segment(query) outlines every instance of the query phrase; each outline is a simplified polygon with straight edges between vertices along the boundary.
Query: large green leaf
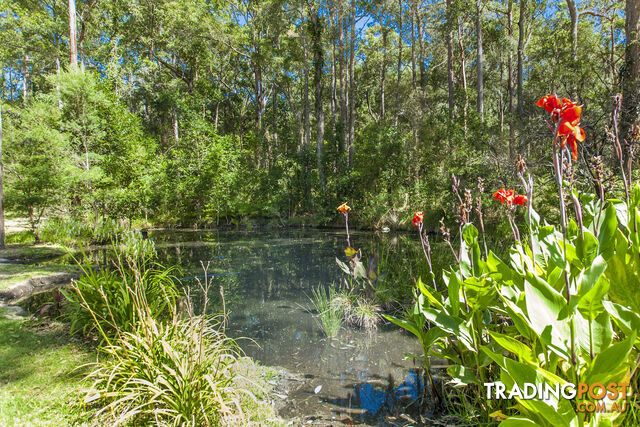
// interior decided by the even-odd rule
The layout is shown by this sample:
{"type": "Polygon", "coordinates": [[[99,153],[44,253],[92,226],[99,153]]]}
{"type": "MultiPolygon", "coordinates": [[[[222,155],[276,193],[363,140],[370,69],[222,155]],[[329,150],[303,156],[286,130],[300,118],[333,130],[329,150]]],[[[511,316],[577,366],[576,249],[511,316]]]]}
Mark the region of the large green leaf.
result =
{"type": "Polygon", "coordinates": [[[611,317],[606,311],[602,311],[601,313],[591,320],[582,316],[580,313],[576,313],[574,317],[576,336],[576,340],[579,346],[585,360],[590,360],[592,353],[597,354],[606,349],[611,345],[613,334],[613,329],[611,323],[611,317]]]}
{"type": "Polygon", "coordinates": [[[488,331],[489,335],[503,348],[508,351],[514,354],[522,361],[533,363],[537,363],[537,359],[535,353],[525,344],[507,335],[502,334],[497,332],[488,331]]]}
{"type": "Polygon", "coordinates": [[[428,299],[430,303],[437,307],[442,308],[444,307],[442,301],[442,297],[436,292],[429,289],[421,280],[419,277],[417,285],[422,295],[423,295],[428,299]]]}
{"type": "Polygon", "coordinates": [[[470,331],[463,320],[457,317],[452,316],[443,311],[432,308],[422,310],[425,318],[444,331],[455,336],[468,350],[476,352],[473,342],[470,331]]]}
{"type": "Polygon", "coordinates": [[[604,259],[609,259],[613,254],[615,243],[615,233],[617,229],[617,223],[616,210],[613,204],[610,203],[603,213],[598,234],[599,247],[598,253],[603,255],[604,259]]]}
{"type": "Polygon", "coordinates": [[[524,281],[521,275],[518,274],[499,258],[494,253],[490,251],[487,259],[486,264],[492,277],[497,281],[499,281],[503,284],[512,284],[516,286],[521,290],[524,289],[523,285],[524,281]]]}
{"type": "Polygon", "coordinates": [[[481,385],[477,378],[474,370],[464,366],[460,365],[452,365],[447,368],[447,373],[451,376],[452,380],[451,379],[450,384],[454,387],[463,387],[472,384],[481,385]]]}
{"type": "Polygon", "coordinates": [[[443,271],[443,275],[446,275],[448,280],[447,286],[448,288],[448,305],[450,309],[449,313],[457,316],[460,312],[460,294],[461,284],[459,279],[457,275],[453,272],[443,271]]]}
{"type": "Polygon", "coordinates": [[[607,267],[607,263],[601,255],[598,255],[590,266],[581,273],[578,294],[572,298],[572,302],[577,299],[577,305],[582,314],[589,320],[593,319],[605,310],[604,309],[602,302],[609,288],[609,282],[602,276],[607,267]]]}
{"type": "Polygon", "coordinates": [[[569,323],[566,319],[559,319],[559,315],[563,309],[567,304],[565,298],[540,278],[528,274],[525,284],[525,292],[527,313],[530,324],[545,345],[549,346],[561,356],[568,357],[570,353],[570,341],[571,337],[569,323]]]}
{"type": "Polygon", "coordinates": [[[622,331],[626,335],[628,335],[635,331],[640,331],[640,315],[636,312],[629,309],[620,304],[615,303],[608,301],[603,301],[604,307],[614,320],[616,324],[622,331]]]}
{"type": "Polygon", "coordinates": [[[583,265],[590,265],[593,260],[597,254],[598,248],[598,240],[587,228],[583,227],[582,235],[579,235],[575,241],[577,255],[582,261],[583,265]]]}
{"type": "Polygon", "coordinates": [[[631,362],[629,355],[635,341],[636,335],[634,331],[628,338],[609,347],[597,355],[587,370],[585,376],[585,382],[591,384],[598,382],[603,384],[622,377],[628,370],[631,362]]]}

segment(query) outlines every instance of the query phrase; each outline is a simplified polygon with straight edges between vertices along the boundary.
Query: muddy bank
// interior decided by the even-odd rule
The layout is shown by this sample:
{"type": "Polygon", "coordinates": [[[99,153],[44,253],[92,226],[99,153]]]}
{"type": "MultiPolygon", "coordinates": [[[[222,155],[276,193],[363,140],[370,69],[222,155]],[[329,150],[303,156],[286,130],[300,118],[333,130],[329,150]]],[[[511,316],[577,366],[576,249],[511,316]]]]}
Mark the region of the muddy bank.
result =
{"type": "Polygon", "coordinates": [[[71,280],[78,277],[78,274],[68,273],[53,273],[53,274],[38,276],[26,279],[0,292],[0,300],[9,305],[17,305],[34,295],[50,291],[57,288],[63,287],[69,284],[71,280]]]}

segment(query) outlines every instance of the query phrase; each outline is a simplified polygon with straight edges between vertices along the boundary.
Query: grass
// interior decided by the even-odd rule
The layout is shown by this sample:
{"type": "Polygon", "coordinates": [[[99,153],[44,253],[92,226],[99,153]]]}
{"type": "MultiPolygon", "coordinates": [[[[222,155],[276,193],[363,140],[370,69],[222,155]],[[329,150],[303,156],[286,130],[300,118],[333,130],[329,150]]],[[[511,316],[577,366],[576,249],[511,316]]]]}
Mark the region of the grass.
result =
{"type": "Polygon", "coordinates": [[[0,425],[6,426],[21,425],[47,425],[58,426],[75,424],[84,420],[80,409],[76,404],[82,389],[87,388],[89,384],[83,380],[85,372],[77,369],[92,360],[93,354],[87,347],[78,342],[71,341],[66,327],[59,323],[36,326],[25,320],[12,320],[5,317],[5,310],[0,306],[0,425]]]}
{"type": "Polygon", "coordinates": [[[327,288],[319,287],[312,290],[312,295],[311,300],[317,313],[317,318],[320,325],[327,337],[334,337],[339,333],[345,317],[345,308],[342,299],[338,298],[340,294],[332,287],[327,288]]]}

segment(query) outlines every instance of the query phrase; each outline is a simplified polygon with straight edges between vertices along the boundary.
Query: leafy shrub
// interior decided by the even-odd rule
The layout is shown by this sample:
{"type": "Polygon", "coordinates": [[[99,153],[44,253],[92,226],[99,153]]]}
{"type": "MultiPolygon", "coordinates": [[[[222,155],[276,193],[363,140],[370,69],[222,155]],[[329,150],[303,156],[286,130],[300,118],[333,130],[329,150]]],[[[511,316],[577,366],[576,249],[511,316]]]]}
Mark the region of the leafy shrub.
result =
{"type": "Polygon", "coordinates": [[[160,322],[152,317],[144,317],[133,332],[122,332],[118,339],[101,348],[104,360],[91,375],[95,380],[92,393],[109,402],[99,412],[109,412],[114,418],[116,424],[133,421],[137,423],[161,423],[196,426],[243,423],[240,391],[234,385],[234,364],[238,355],[233,341],[225,337],[220,320],[206,317],[195,317],[180,321],[175,318],[168,322],[160,322]]]}
{"type": "Polygon", "coordinates": [[[176,267],[166,268],[159,264],[145,265],[141,271],[134,272],[126,270],[101,270],[93,266],[82,266],[83,276],[73,282],[70,291],[63,291],[68,302],[68,310],[72,331],[81,331],[86,335],[96,331],[111,337],[115,335],[117,330],[133,331],[143,315],[139,312],[139,304],[143,303],[151,316],[155,318],[169,317],[171,307],[175,306],[179,295],[175,279],[176,267]]]}
{"type": "MultiPolygon", "coordinates": [[[[236,379],[240,367],[236,369],[239,352],[233,340],[226,337],[224,331],[225,317],[195,316],[187,303],[184,312],[177,312],[175,282],[171,278],[172,268],[147,267],[129,256],[126,270],[120,262],[116,271],[91,274],[88,279],[76,283],[74,290],[77,297],[73,307],[78,314],[76,322],[96,330],[103,343],[99,350],[100,361],[89,375],[95,382],[84,402],[96,402],[102,406],[97,415],[106,414],[117,425],[126,423],[201,426],[236,425],[246,424],[251,417],[246,416],[243,408],[256,399],[250,391],[240,386],[236,379]],[[113,292],[107,294],[105,287],[113,292]]],[[[205,268],[205,286],[198,282],[205,297],[202,313],[206,313],[209,286],[205,268]]]]}
{"type": "Polygon", "coordinates": [[[94,229],[92,224],[86,221],[72,218],[53,218],[46,221],[40,232],[40,236],[42,241],[69,246],[79,246],[83,244],[107,244],[118,239],[127,230],[117,221],[111,219],[98,223],[94,229]]]}
{"type": "MultiPolygon", "coordinates": [[[[462,399],[469,399],[485,423],[493,416],[505,426],[524,425],[552,426],[621,424],[627,414],[623,411],[596,411],[592,413],[580,409],[582,405],[595,403],[586,393],[571,400],[555,397],[526,399],[515,396],[516,404],[507,408],[507,402],[489,399],[484,385],[499,380],[510,390],[517,384],[521,390],[526,382],[554,386],[583,383],[593,385],[630,384],[635,391],[638,384],[637,365],[640,343],[637,333],[640,328],[640,299],[637,294],[640,281],[640,184],[630,192],[631,182],[624,177],[626,201],[611,199],[606,201],[599,181],[601,196],[579,193],[575,188],[572,174],[564,181],[560,165],[565,165],[564,145],[573,149],[573,161],[577,159],[576,147],[578,142],[580,107],[565,99],[561,102],[553,96],[556,102],[550,109],[556,114],[553,156],[560,201],[560,228],[543,222],[531,206],[533,179],[523,179],[526,166],[520,158],[516,165],[527,195],[516,195],[513,190],[500,190],[493,195],[503,203],[515,241],[505,262],[492,252],[481,249],[478,229],[465,216],[473,205],[459,196],[461,217],[460,224],[461,241],[455,267],[442,273],[446,288],[440,293],[418,280],[415,308],[402,319],[386,316],[390,320],[414,334],[422,344],[425,367],[429,370],[429,356],[434,355],[448,360],[449,383],[462,390],[462,399]],[[527,205],[528,238],[522,238],[515,220],[516,204],[527,205]],[[568,220],[564,195],[566,185],[576,219],[568,220]],[[569,126],[573,129],[567,138],[561,139],[569,126]],[[433,326],[427,331],[423,330],[427,322],[433,326]]],[[[622,409],[625,396],[621,393],[605,403],[609,409],[613,403],[622,409]]],[[[457,184],[454,176],[454,191],[457,195],[457,184]]]]}
{"type": "Polygon", "coordinates": [[[120,242],[114,243],[111,250],[114,260],[114,268],[102,267],[91,265],[81,266],[82,276],[73,282],[70,291],[63,291],[68,303],[68,310],[72,331],[81,331],[86,335],[95,331],[108,337],[113,337],[117,331],[133,332],[140,320],[146,316],[150,316],[155,319],[163,319],[169,317],[179,298],[178,283],[176,276],[177,267],[165,267],[154,261],[155,249],[152,241],[140,237],[139,233],[129,232],[124,234],[120,242]]]}

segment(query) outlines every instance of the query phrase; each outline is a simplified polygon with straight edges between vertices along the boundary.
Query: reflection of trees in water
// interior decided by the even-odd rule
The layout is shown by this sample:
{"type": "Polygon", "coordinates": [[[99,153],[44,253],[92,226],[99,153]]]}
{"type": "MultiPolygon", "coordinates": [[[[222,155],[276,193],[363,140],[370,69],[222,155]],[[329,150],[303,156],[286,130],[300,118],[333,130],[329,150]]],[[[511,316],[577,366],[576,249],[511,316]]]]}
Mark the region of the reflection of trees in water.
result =
{"type": "MultiPolygon", "coordinates": [[[[303,303],[313,287],[341,281],[342,274],[335,262],[335,258],[344,259],[345,236],[342,231],[326,231],[295,229],[260,232],[248,230],[226,231],[209,230],[199,231],[151,231],[148,235],[156,241],[160,260],[165,263],[180,265],[186,277],[201,274],[200,261],[211,261],[209,273],[240,272],[236,278],[214,279],[224,285],[227,305],[231,310],[245,298],[262,300],[281,299],[292,299],[303,303]]],[[[380,270],[386,274],[379,286],[382,301],[406,301],[411,298],[413,288],[418,277],[427,277],[428,269],[422,254],[419,241],[415,233],[379,233],[354,231],[351,236],[352,246],[361,249],[366,258],[375,251],[380,257],[380,270]]],[[[437,280],[441,281],[441,270],[454,263],[451,254],[439,235],[432,235],[434,273],[437,280]]],[[[214,308],[220,309],[219,287],[215,283],[211,290],[214,308]]]]}

